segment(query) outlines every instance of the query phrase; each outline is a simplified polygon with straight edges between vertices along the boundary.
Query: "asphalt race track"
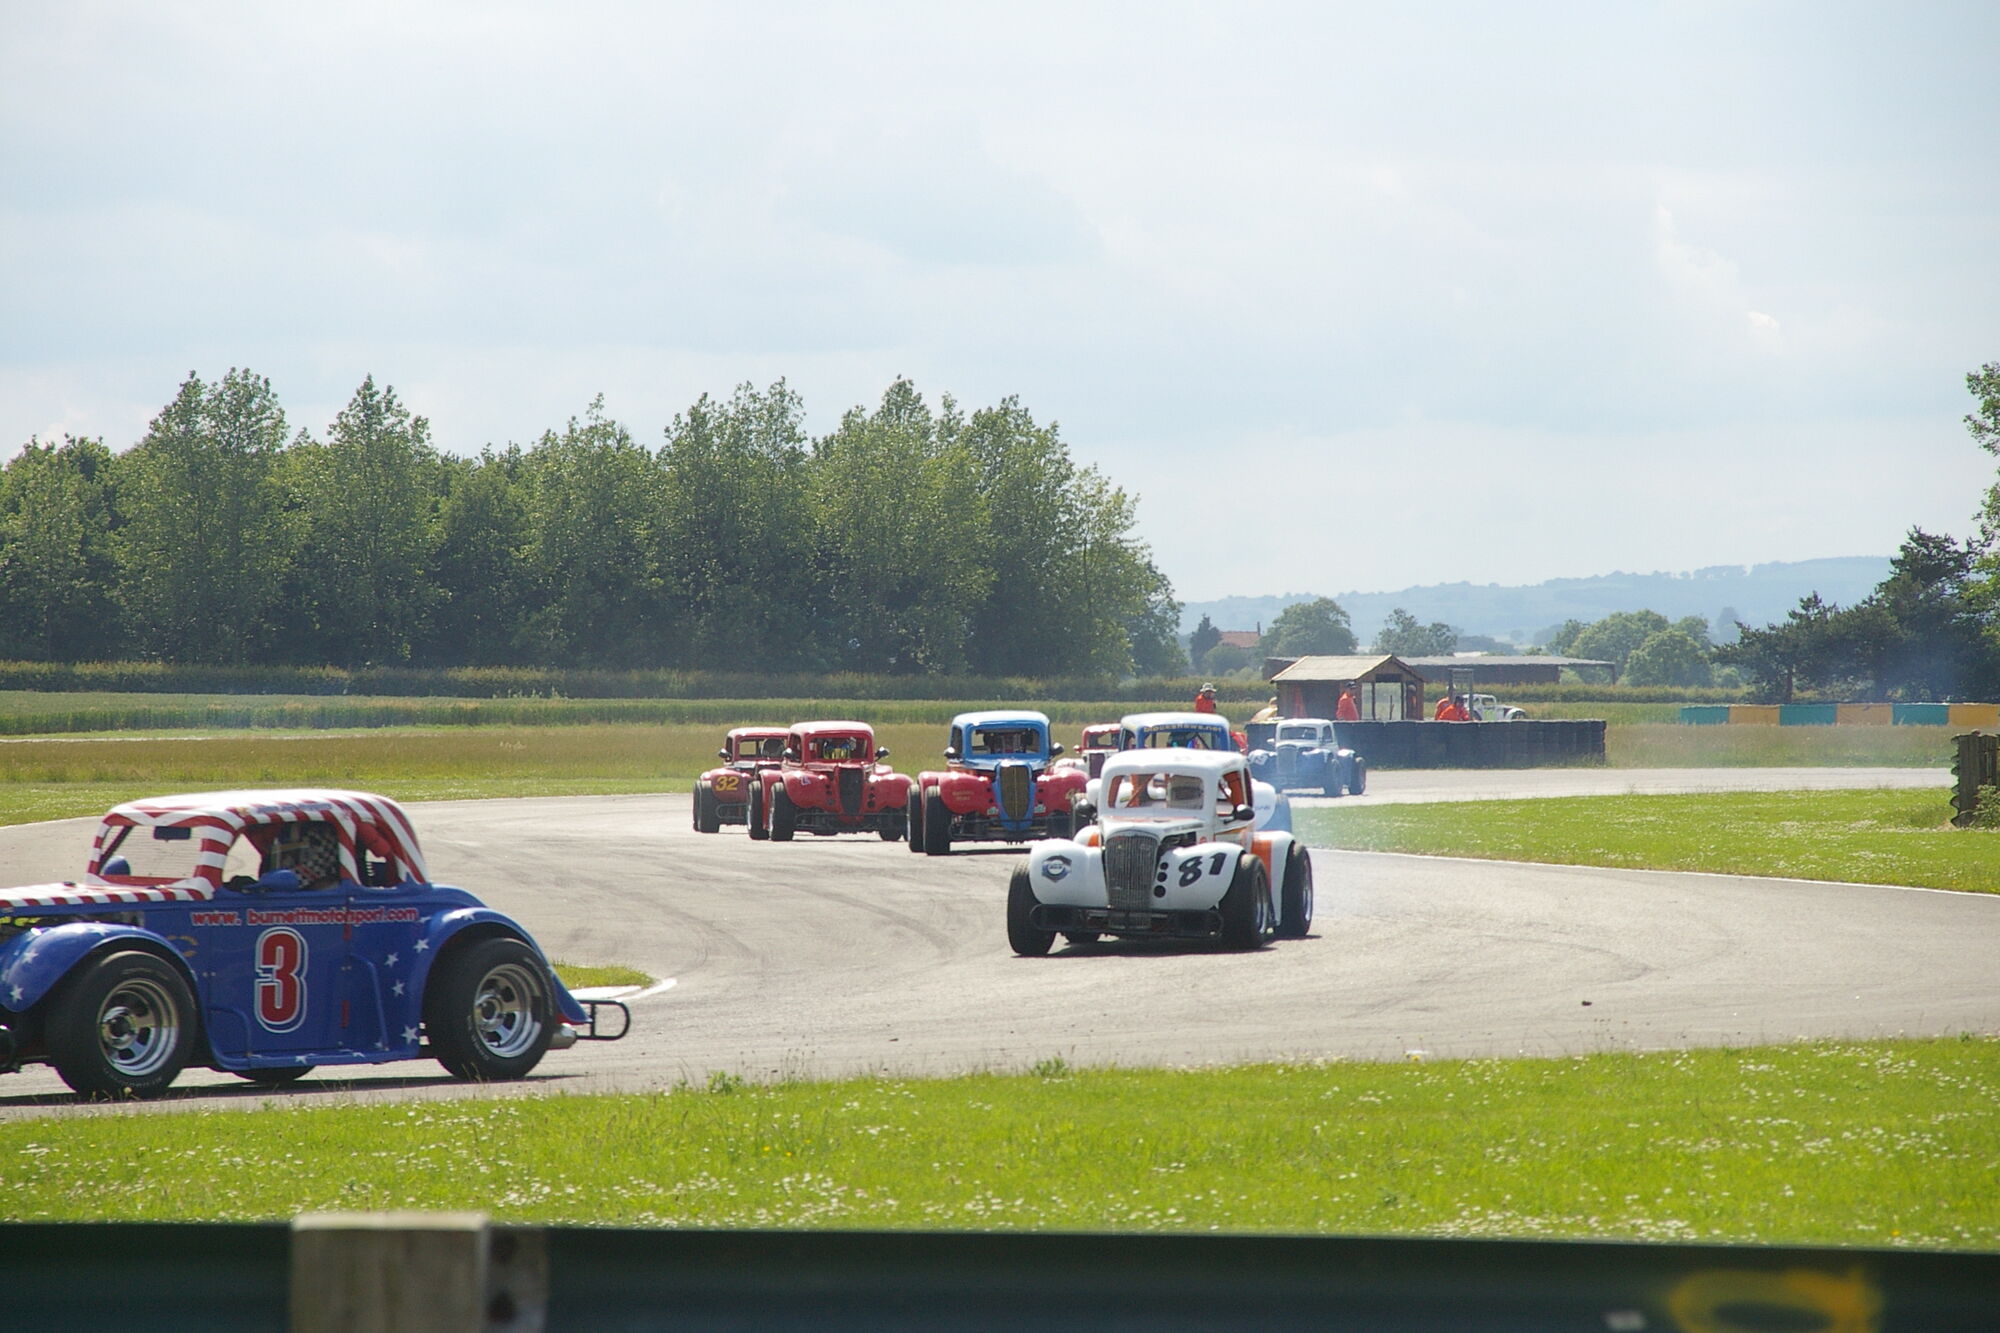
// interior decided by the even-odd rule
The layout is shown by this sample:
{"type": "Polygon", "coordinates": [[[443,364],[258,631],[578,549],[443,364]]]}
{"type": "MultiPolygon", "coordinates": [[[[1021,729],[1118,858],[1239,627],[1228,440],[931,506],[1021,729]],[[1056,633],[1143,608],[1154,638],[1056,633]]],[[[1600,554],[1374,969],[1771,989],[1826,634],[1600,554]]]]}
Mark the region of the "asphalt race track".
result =
{"type": "MultiPolygon", "coordinates": [[[[1318,905],[1312,936],[1239,956],[1202,947],[1109,942],[1022,960],[1008,951],[1002,919],[1012,848],[927,858],[868,836],[750,844],[739,828],[704,837],[690,831],[686,794],[435,803],[411,807],[437,879],[469,888],[524,923],[557,960],[628,964],[669,982],[634,1000],[631,1037],[552,1053],[523,1088],[548,1092],[659,1088],[725,1071],[755,1080],[865,1072],[929,1075],[984,1069],[1015,1071],[1056,1055],[1074,1064],[1206,1064],[1268,1059],[1530,1055],[1999,1030],[2000,897],[1854,885],[1315,851],[1318,905]]],[[[1369,803],[1498,795],[1841,786],[1944,786],[1942,772],[1902,770],[1593,770],[1373,774],[1369,803]]],[[[302,1096],[399,1097],[464,1094],[431,1061],[347,1069],[275,1094],[205,1070],[184,1074],[169,1105],[231,1105],[302,1096]]],[[[0,829],[0,863],[10,884],[76,874],[94,820],[0,829]]],[[[52,1071],[39,1067],[0,1080],[0,1114],[39,1114],[74,1103],[52,1071]]]]}

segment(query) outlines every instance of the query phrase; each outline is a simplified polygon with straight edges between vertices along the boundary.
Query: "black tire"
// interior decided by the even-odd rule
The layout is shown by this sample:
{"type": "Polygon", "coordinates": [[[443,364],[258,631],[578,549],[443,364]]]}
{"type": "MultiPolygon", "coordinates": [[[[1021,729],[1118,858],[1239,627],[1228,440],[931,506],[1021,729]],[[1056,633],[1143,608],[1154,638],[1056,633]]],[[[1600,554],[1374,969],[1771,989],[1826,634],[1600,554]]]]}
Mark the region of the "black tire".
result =
{"type": "Polygon", "coordinates": [[[440,960],[427,985],[422,1006],[431,1053],[448,1072],[460,1079],[490,1082],[523,1078],[537,1065],[549,1046],[557,1025],[553,980],[538,954],[520,939],[496,936],[454,948],[440,960]]]}
{"type": "Polygon", "coordinates": [[[1314,908],[1314,878],[1309,850],[1294,842],[1287,858],[1280,895],[1282,912],[1277,933],[1280,938],[1304,939],[1310,930],[1314,908]]]}
{"type": "Polygon", "coordinates": [[[771,840],[780,842],[793,840],[796,831],[797,809],[784,787],[780,784],[772,787],[768,831],[771,840]]]}
{"type": "Polygon", "coordinates": [[[1074,946],[1096,944],[1101,938],[1101,933],[1094,931],[1067,931],[1062,933],[1063,938],[1067,944],[1074,946]]]}
{"type": "Polygon", "coordinates": [[[1220,905],[1222,921],[1221,942],[1225,947],[1235,950],[1250,950],[1262,947],[1271,937],[1273,927],[1268,876],[1261,859],[1246,851],[1240,856],[1232,882],[1220,905]]]}
{"type": "Polygon", "coordinates": [[[881,840],[887,842],[906,841],[906,829],[904,825],[892,822],[885,825],[878,830],[881,840]]]}
{"type": "Polygon", "coordinates": [[[1349,795],[1359,796],[1364,794],[1367,781],[1367,767],[1364,759],[1358,755],[1353,759],[1347,790],[1349,795]]]}
{"type": "Polygon", "coordinates": [[[695,832],[709,834],[719,833],[720,824],[717,798],[712,785],[706,782],[701,782],[696,785],[693,804],[693,826],[695,832]]]}
{"type": "Polygon", "coordinates": [[[751,840],[764,840],[769,836],[764,820],[763,786],[759,782],[750,788],[747,807],[747,827],[748,835],[751,840]]]}
{"type": "Polygon", "coordinates": [[[923,823],[920,790],[913,785],[907,802],[905,835],[909,851],[914,854],[920,854],[924,851],[923,836],[923,823]]]}
{"type": "Polygon", "coordinates": [[[925,793],[923,800],[923,830],[924,852],[933,856],[950,854],[951,848],[951,813],[936,790],[925,793]]]}
{"type": "Polygon", "coordinates": [[[1009,943],[1015,953],[1025,957],[1045,957],[1052,948],[1056,932],[1038,928],[1032,924],[1032,911],[1037,904],[1031,885],[1027,866],[1024,862],[1014,870],[1010,883],[1007,911],[1007,931],[1009,943]]]}
{"type": "Polygon", "coordinates": [[[98,956],[77,966],[48,998],[45,1040],[51,1063],[68,1086],[84,1097],[154,1098],[165,1092],[186,1065],[196,1045],[196,1007],[185,980],[171,964],[148,952],[127,951],[98,956]]]}
{"type": "Polygon", "coordinates": [[[1339,770],[1337,762],[1329,764],[1321,789],[1321,794],[1326,797],[1337,798],[1343,795],[1343,787],[1339,779],[1339,770]]]}
{"type": "Polygon", "coordinates": [[[294,1065],[290,1066],[260,1068],[232,1071],[236,1076],[260,1087],[273,1088],[287,1086],[296,1082],[312,1072],[316,1067],[312,1065],[294,1065]]]}

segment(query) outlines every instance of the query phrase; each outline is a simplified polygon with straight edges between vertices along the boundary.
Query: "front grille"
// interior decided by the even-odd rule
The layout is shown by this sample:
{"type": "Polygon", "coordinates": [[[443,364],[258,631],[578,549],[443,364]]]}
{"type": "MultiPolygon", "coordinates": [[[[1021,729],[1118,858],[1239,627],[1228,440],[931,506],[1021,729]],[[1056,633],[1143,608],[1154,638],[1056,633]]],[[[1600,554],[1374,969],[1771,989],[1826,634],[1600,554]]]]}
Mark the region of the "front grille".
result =
{"type": "Polygon", "coordinates": [[[1280,787],[1289,786],[1296,775],[1298,764],[1298,750],[1294,747],[1287,746],[1279,749],[1276,756],[1276,785],[1280,787]]]}
{"type": "Polygon", "coordinates": [[[998,807],[1006,820],[1017,823],[1027,818],[1032,806],[1031,780],[1027,764],[1006,762],[999,767],[996,774],[996,785],[998,793],[998,807]]]}
{"type": "Polygon", "coordinates": [[[1158,840],[1155,834],[1144,832],[1125,832],[1114,834],[1106,840],[1103,858],[1104,873],[1110,907],[1115,910],[1143,910],[1149,908],[1158,866],[1158,840]]]}
{"type": "Polygon", "coordinates": [[[837,792],[841,814],[854,815],[860,814],[863,794],[864,776],[860,768],[844,767],[839,770],[837,776],[837,792]]]}

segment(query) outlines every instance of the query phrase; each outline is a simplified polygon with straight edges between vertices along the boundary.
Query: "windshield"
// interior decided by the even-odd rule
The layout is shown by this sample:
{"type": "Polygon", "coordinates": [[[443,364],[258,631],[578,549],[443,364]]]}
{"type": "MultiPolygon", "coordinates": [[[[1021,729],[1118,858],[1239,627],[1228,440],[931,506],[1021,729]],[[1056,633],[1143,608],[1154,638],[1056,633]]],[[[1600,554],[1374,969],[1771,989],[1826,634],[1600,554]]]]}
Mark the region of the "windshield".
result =
{"type": "Polygon", "coordinates": [[[1081,734],[1081,748],[1087,749],[1096,748],[1111,748],[1115,746],[1118,728],[1116,723],[1104,726],[1085,728],[1081,734]]]}
{"type": "Polygon", "coordinates": [[[1137,742],[1139,748],[1182,748],[1212,750],[1232,748],[1225,734],[1219,728],[1172,727],[1144,731],[1137,742]]]}
{"type": "Polygon", "coordinates": [[[815,738],[808,742],[807,758],[828,762],[848,762],[866,760],[872,748],[867,738],[853,735],[829,735],[815,738]]]}
{"type": "Polygon", "coordinates": [[[735,742],[734,757],[740,760],[754,760],[759,759],[775,761],[782,757],[785,743],[783,736],[766,737],[738,737],[735,742]]]}
{"type": "MultiPolygon", "coordinates": [[[[99,873],[115,858],[123,858],[129,868],[115,878],[170,883],[196,878],[202,832],[211,830],[161,826],[152,828],[128,826],[120,830],[107,845],[99,873]]],[[[257,875],[262,853],[246,836],[235,838],[226,857],[223,879],[242,874],[257,875]]]]}
{"type": "Polygon", "coordinates": [[[1013,727],[975,728],[970,739],[968,754],[973,756],[1039,755],[1044,751],[1039,733],[1032,727],[1011,726],[1013,727]]]}
{"type": "Polygon", "coordinates": [[[1206,785],[1201,775],[1139,773],[1118,775],[1109,780],[1106,805],[1119,811],[1152,810],[1201,811],[1205,805],[1206,785]]]}
{"type": "Polygon", "coordinates": [[[1309,741],[1318,739],[1320,734],[1317,727],[1293,725],[1287,726],[1282,725],[1277,729],[1276,738],[1282,741],[1286,740],[1309,741]]]}

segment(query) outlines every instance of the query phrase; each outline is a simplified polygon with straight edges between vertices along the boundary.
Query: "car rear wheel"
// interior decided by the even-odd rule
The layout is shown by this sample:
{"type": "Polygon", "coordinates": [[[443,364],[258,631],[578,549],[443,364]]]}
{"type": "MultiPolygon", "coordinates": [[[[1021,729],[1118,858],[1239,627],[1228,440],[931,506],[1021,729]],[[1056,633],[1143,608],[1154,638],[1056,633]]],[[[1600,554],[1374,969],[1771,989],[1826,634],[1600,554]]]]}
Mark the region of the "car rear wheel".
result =
{"type": "Polygon", "coordinates": [[[1240,856],[1232,882],[1220,905],[1222,921],[1221,941],[1225,947],[1237,950],[1258,949],[1271,938],[1273,928],[1269,879],[1262,860],[1247,853],[1240,856]]]}
{"type": "Polygon", "coordinates": [[[924,849],[922,808],[920,790],[913,786],[906,805],[906,825],[905,830],[908,849],[914,854],[922,853],[924,849]]]}
{"type": "Polygon", "coordinates": [[[1347,786],[1348,794],[1356,796],[1364,794],[1367,780],[1367,769],[1365,760],[1357,755],[1352,762],[1350,777],[1347,786]]]}
{"type": "Polygon", "coordinates": [[[1023,863],[1014,870],[1010,883],[1007,911],[1007,931],[1009,943],[1016,954],[1026,957],[1046,957],[1053,945],[1056,932],[1037,928],[1032,921],[1032,914],[1037,902],[1031,886],[1027,865],[1023,863]]]}
{"type": "Polygon", "coordinates": [[[796,831],[797,808],[782,784],[772,788],[770,804],[769,837],[774,841],[791,841],[796,831]]]}
{"type": "Polygon", "coordinates": [[[765,840],[768,836],[764,815],[764,805],[762,784],[752,786],[750,790],[747,811],[747,826],[748,836],[753,840],[765,840]]]}
{"type": "Polygon", "coordinates": [[[185,981],[173,966],[148,952],[128,951],[96,957],[75,969],[50,996],[45,1038],[51,1062],[65,1083],[82,1096],[153,1098],[165,1092],[188,1062],[195,1042],[195,1005],[185,981]]]}
{"type": "Polygon", "coordinates": [[[925,794],[923,801],[924,851],[932,856],[950,854],[952,840],[950,812],[942,800],[941,794],[934,790],[925,794]]]}
{"type": "Polygon", "coordinates": [[[1287,857],[1280,897],[1282,911],[1278,931],[1279,938],[1304,939],[1310,930],[1314,907],[1314,881],[1310,855],[1306,848],[1294,842],[1287,857]]]}
{"type": "Polygon", "coordinates": [[[456,1078],[481,1081],[521,1079],[538,1064],[553,1038],[556,1022],[552,980],[536,951],[518,939],[499,936],[456,948],[441,960],[426,989],[424,1000],[425,1027],[432,1055],[456,1078]]]}

